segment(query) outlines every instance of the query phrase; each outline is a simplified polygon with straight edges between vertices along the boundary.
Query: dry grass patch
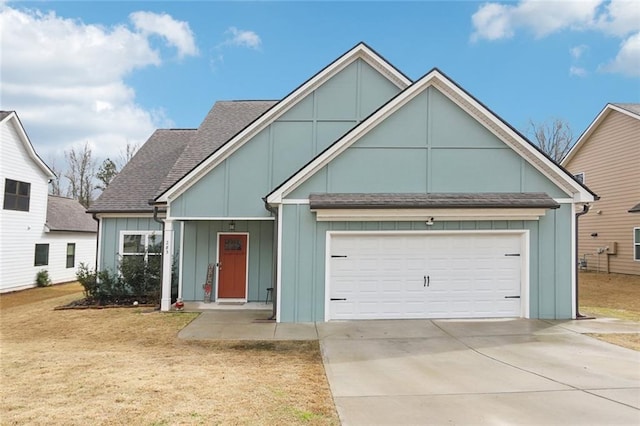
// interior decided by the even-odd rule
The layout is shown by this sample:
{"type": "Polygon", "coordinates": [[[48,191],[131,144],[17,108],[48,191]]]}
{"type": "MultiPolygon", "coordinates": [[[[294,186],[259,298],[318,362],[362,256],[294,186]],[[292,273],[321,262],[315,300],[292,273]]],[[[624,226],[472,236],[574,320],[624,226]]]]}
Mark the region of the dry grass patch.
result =
{"type": "MultiPolygon", "coordinates": [[[[608,317],[640,322],[640,276],[619,274],[611,274],[592,272],[581,272],[579,278],[579,297],[581,313],[598,317],[608,317]]],[[[622,346],[640,351],[640,333],[633,334],[593,334],[598,338],[622,346]]]]}
{"type": "Polygon", "coordinates": [[[317,342],[198,342],[177,340],[176,333],[198,315],[187,313],[161,313],[147,309],[68,310],[54,311],[54,307],[81,297],[80,292],[70,295],[37,301],[38,297],[12,295],[2,296],[0,355],[1,359],[0,417],[3,424],[140,424],[144,425],[197,424],[339,424],[323,368],[317,342]],[[9,304],[9,297],[33,302],[9,304]]]}
{"type": "Polygon", "coordinates": [[[83,291],[83,287],[77,282],[71,282],[73,283],[61,284],[45,287],[40,287],[27,290],[1,294],[0,297],[0,309],[4,309],[59,297],[70,294],[76,294],[83,291]]]}

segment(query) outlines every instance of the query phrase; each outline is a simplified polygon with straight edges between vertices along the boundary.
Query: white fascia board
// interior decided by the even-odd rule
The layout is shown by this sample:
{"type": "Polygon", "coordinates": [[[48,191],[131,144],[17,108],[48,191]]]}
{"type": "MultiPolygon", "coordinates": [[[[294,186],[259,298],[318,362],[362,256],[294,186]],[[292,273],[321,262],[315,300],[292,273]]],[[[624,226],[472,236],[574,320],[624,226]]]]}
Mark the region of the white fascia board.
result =
{"type": "Polygon", "coordinates": [[[611,111],[611,105],[607,104],[603,109],[587,128],[581,135],[565,157],[561,160],[561,164],[565,167],[570,160],[581,147],[585,140],[587,140],[604,119],[611,111]]]}
{"type": "Polygon", "coordinates": [[[230,216],[210,217],[188,217],[172,216],[167,218],[169,219],[177,221],[274,221],[276,217],[234,217],[230,216]]]}
{"type": "Polygon", "coordinates": [[[447,221],[510,220],[536,220],[545,215],[547,208],[502,208],[498,209],[474,208],[452,209],[320,209],[311,211],[316,213],[316,221],[426,221],[430,219],[439,222],[447,221]]]}
{"type": "Polygon", "coordinates": [[[362,59],[377,70],[399,88],[404,89],[411,84],[410,80],[365,45],[360,43],[348,52],[321,71],[297,89],[275,105],[259,118],[226,143],[213,154],[170,188],[155,201],[160,202],[169,202],[183,193],[201,178],[227,158],[258,133],[288,111],[307,95],[311,93],[339,72],[358,59],[362,59]]]}
{"type": "Polygon", "coordinates": [[[302,169],[267,198],[268,204],[278,204],[290,193],[311,176],[345,150],[361,137],[428,87],[434,86],[452,101],[476,119],[497,137],[504,142],[564,191],[578,202],[587,202],[594,201],[593,196],[576,182],[570,179],[560,168],[539,152],[519,135],[478,102],[462,90],[437,70],[433,70],[412,85],[359,125],[354,128],[340,140],[302,169]],[[571,191],[566,190],[571,187],[571,191]]]}
{"type": "Polygon", "coordinates": [[[283,202],[283,198],[294,190],[308,178],[314,174],[344,151],[356,141],[378,125],[382,121],[402,106],[412,99],[425,87],[431,82],[434,72],[432,72],[406,89],[364,121],[359,124],[303,168],[266,198],[269,204],[279,204],[283,202]]]}
{"type": "Polygon", "coordinates": [[[24,147],[32,159],[41,169],[47,177],[49,179],[53,179],[56,177],[52,170],[51,170],[37,154],[31,143],[29,138],[20,120],[15,111],[12,111],[3,121],[7,121],[7,123],[11,120],[14,122],[19,136],[22,142],[24,147]]]}
{"type": "Polygon", "coordinates": [[[600,125],[604,120],[613,110],[639,120],[640,120],[640,116],[630,111],[608,103],[578,139],[566,156],[561,160],[561,164],[564,168],[581,148],[584,143],[600,125]]]}
{"type": "Polygon", "coordinates": [[[481,104],[438,72],[438,84],[433,84],[436,88],[441,89],[446,88],[443,94],[448,95],[452,93],[456,96],[447,96],[451,100],[477,120],[496,136],[528,161],[534,167],[566,193],[576,199],[576,193],[579,202],[589,202],[594,201],[594,196],[568,176],[560,167],[533,147],[516,132],[481,104]],[[490,123],[485,123],[482,118],[486,119],[490,123]]]}
{"type": "MultiPolygon", "coordinates": [[[[109,218],[152,218],[154,213],[124,213],[96,213],[96,217],[100,219],[109,218]]],[[[164,217],[164,212],[158,215],[164,217]]]]}

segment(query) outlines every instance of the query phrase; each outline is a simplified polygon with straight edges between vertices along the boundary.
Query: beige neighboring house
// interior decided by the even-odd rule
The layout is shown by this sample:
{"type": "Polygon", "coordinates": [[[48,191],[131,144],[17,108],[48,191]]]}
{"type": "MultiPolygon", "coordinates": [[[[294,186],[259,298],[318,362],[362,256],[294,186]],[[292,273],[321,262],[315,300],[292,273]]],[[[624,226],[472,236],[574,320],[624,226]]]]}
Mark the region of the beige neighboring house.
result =
{"type": "Polygon", "coordinates": [[[640,275],[640,104],[607,104],[578,140],[561,164],[592,190],[601,197],[591,206],[590,211],[579,219],[579,249],[578,254],[583,268],[608,272],[640,275]]]}

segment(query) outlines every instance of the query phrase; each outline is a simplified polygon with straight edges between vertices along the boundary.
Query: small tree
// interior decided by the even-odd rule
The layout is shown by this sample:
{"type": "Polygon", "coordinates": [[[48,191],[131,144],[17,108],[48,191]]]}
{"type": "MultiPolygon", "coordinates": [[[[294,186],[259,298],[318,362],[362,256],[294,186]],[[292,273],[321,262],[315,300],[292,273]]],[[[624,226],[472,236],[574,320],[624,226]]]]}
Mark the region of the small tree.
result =
{"type": "Polygon", "coordinates": [[[127,142],[125,148],[120,150],[119,158],[116,161],[116,165],[118,170],[122,170],[127,163],[131,160],[138,150],[140,145],[127,142]]]}
{"type": "Polygon", "coordinates": [[[57,166],[55,159],[51,158],[49,162],[49,166],[52,172],[54,173],[55,177],[51,180],[49,189],[49,193],[52,195],[61,196],[63,192],[61,187],[61,183],[62,171],[57,166]]]}
{"type": "Polygon", "coordinates": [[[529,120],[529,126],[526,133],[529,137],[533,137],[541,150],[551,157],[554,161],[559,162],[564,158],[571,148],[573,144],[573,133],[569,125],[565,120],[558,118],[553,118],[537,124],[533,120],[529,120]]]}
{"type": "Polygon", "coordinates": [[[95,188],[102,191],[107,190],[106,189],[118,173],[117,165],[110,159],[107,157],[99,168],[96,176],[100,183],[95,188]]]}
{"type": "Polygon", "coordinates": [[[88,208],[93,200],[93,191],[95,187],[94,183],[95,169],[95,162],[92,158],[92,151],[86,142],[82,149],[77,151],[73,147],[69,152],[65,152],[65,156],[68,164],[68,169],[64,176],[69,180],[69,187],[68,191],[70,196],[78,200],[84,207],[88,208]]]}

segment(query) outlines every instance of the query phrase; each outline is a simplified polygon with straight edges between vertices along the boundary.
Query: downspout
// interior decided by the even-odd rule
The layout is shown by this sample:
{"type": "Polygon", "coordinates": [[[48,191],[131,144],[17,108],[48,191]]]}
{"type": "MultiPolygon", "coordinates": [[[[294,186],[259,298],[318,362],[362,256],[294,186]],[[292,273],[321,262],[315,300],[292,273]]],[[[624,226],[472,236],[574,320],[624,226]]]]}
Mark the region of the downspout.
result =
{"type": "Polygon", "coordinates": [[[580,216],[587,214],[590,208],[590,204],[585,204],[582,211],[575,214],[575,245],[576,261],[574,266],[575,270],[575,296],[576,298],[575,303],[576,319],[592,319],[594,318],[583,315],[579,311],[579,261],[578,257],[579,253],[578,249],[579,235],[579,227],[578,220],[580,216]]]}
{"type": "Polygon", "coordinates": [[[279,296],[277,293],[277,267],[278,263],[277,259],[278,247],[278,229],[279,227],[277,210],[269,205],[265,197],[263,200],[266,208],[269,212],[275,216],[273,234],[273,249],[272,261],[273,263],[272,268],[273,272],[272,277],[272,314],[269,320],[275,320],[277,313],[277,305],[276,301],[279,296]]]}
{"type": "MultiPolygon", "coordinates": [[[[161,236],[163,242],[163,246],[164,246],[165,228],[164,221],[158,218],[158,215],[159,211],[158,207],[154,205],[153,216],[153,220],[158,223],[160,223],[162,227],[162,231],[161,236]]],[[[164,262],[161,257],[160,268],[160,273],[161,281],[164,273],[164,262]]],[[[164,247],[163,249],[163,257],[164,255],[164,247]]],[[[161,287],[162,285],[162,280],[161,282],[161,287]]]]}
{"type": "Polygon", "coordinates": [[[96,253],[95,268],[96,274],[98,271],[98,263],[99,265],[98,253],[100,253],[99,247],[100,241],[100,219],[97,218],[97,213],[92,213],[92,218],[97,222],[96,239],[96,253]]]}

